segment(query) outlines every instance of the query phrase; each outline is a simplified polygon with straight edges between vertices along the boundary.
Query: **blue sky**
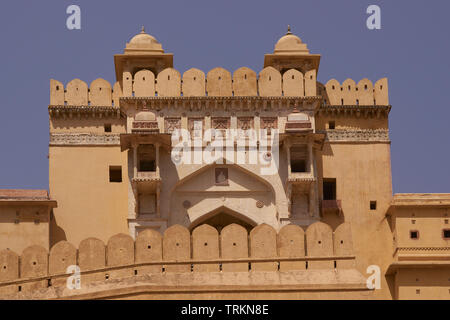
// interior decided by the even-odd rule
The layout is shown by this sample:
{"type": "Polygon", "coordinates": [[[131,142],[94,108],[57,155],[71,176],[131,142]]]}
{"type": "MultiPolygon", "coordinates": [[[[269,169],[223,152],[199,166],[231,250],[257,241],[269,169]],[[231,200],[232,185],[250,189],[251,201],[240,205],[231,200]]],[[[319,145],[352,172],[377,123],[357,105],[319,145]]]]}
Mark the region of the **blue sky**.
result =
{"type": "Polygon", "coordinates": [[[0,164],[0,188],[48,188],[48,129],[49,79],[53,78],[66,83],[76,77],[88,82],[100,77],[115,82],[113,55],[122,52],[126,42],[145,25],[146,31],[158,39],[166,52],[174,53],[174,67],[182,72],[194,66],[207,72],[218,65],[232,71],[245,65],[256,71],[262,69],[264,54],[272,52],[274,43],[286,32],[287,24],[307,44],[311,52],[321,54],[322,58],[318,79],[323,83],[334,77],[341,82],[349,77],[357,81],[366,77],[373,81],[383,77],[389,77],[390,101],[393,107],[390,116],[390,135],[392,142],[392,171],[394,192],[450,192],[449,145],[448,133],[450,110],[447,94],[450,90],[450,52],[448,16],[450,12],[450,1],[374,1],[356,0],[238,1],[234,0],[146,1],[131,0],[125,1],[31,1],[17,0],[1,2],[0,18],[1,60],[0,83],[2,115],[0,119],[0,142],[2,153],[0,164]],[[366,8],[374,3],[381,7],[382,30],[367,30],[366,25],[366,8]],[[71,3],[81,6],[81,30],[67,30],[66,25],[66,9],[71,3]]]}

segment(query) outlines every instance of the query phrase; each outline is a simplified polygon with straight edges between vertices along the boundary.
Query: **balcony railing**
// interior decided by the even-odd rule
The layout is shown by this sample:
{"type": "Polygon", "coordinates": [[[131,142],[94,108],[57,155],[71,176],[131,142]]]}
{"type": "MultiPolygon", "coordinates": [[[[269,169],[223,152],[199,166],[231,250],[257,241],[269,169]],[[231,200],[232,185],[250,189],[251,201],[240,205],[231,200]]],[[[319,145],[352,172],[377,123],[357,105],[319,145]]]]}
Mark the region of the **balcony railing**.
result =
{"type": "Polygon", "coordinates": [[[288,176],[288,181],[294,183],[310,183],[316,181],[315,177],[314,176],[311,172],[290,172],[288,176]]]}
{"type": "Polygon", "coordinates": [[[321,205],[322,212],[335,212],[340,214],[342,211],[342,209],[341,200],[322,200],[321,205]]]}
{"type": "Polygon", "coordinates": [[[133,181],[140,182],[144,182],[159,181],[161,180],[159,174],[155,171],[138,171],[136,175],[133,179],[133,181]]]}

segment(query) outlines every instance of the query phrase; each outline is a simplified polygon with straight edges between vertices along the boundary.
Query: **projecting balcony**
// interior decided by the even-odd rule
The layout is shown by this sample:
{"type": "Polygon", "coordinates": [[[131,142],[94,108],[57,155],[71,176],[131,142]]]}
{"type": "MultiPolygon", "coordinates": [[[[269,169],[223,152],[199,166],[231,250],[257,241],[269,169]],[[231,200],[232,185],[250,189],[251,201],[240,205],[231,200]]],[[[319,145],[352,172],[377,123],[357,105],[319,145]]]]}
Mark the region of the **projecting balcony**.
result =
{"type": "Polygon", "coordinates": [[[288,176],[288,182],[289,182],[295,185],[302,184],[308,185],[311,183],[316,181],[316,180],[312,173],[308,172],[290,172],[288,176]]]}
{"type": "Polygon", "coordinates": [[[335,213],[340,215],[342,213],[342,209],[341,200],[322,200],[321,203],[321,208],[322,214],[327,213],[335,213]]]}
{"type": "Polygon", "coordinates": [[[132,126],[132,132],[135,133],[159,133],[159,129],[157,121],[133,121],[132,126]]]}
{"type": "Polygon", "coordinates": [[[132,180],[133,182],[142,183],[157,183],[161,181],[161,179],[159,173],[155,171],[138,171],[135,175],[132,180]]]}

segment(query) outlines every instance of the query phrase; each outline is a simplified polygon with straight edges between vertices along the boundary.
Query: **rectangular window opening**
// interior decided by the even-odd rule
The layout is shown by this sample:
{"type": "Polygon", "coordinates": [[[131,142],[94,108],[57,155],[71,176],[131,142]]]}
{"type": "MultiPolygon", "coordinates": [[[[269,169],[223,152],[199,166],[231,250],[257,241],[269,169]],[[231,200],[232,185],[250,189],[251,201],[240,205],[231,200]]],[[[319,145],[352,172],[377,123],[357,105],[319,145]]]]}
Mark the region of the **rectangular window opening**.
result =
{"type": "Polygon", "coordinates": [[[294,146],[290,148],[290,160],[291,172],[307,172],[307,164],[308,154],[307,147],[306,145],[303,145],[299,146],[294,146]]]}
{"type": "Polygon", "coordinates": [[[415,240],[419,239],[419,231],[415,230],[411,230],[410,233],[410,238],[415,240]]]}
{"type": "Polygon", "coordinates": [[[377,202],[375,201],[370,201],[370,210],[376,210],[377,208],[377,202]]]}
{"type": "Polygon", "coordinates": [[[111,124],[107,123],[105,124],[104,125],[104,132],[112,132],[112,128],[111,124]]]}
{"type": "Polygon", "coordinates": [[[332,179],[328,178],[323,180],[323,200],[336,200],[336,179],[332,179]]]}
{"type": "Polygon", "coordinates": [[[443,232],[443,238],[447,240],[450,240],[450,229],[444,229],[443,232]]]}
{"type": "Polygon", "coordinates": [[[109,169],[109,181],[114,183],[118,183],[122,182],[122,167],[120,166],[110,166],[109,169]]]}
{"type": "Polygon", "coordinates": [[[328,129],[333,130],[335,129],[335,121],[329,121],[328,125],[328,129]]]}

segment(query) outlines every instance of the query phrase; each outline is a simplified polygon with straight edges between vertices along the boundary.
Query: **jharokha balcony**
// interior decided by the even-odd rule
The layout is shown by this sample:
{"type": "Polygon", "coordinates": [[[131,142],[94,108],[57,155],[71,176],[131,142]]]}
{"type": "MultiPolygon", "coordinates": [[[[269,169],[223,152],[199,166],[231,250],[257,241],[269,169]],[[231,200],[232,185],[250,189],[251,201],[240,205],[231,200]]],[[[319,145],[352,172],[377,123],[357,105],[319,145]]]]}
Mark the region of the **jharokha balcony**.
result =
{"type": "Polygon", "coordinates": [[[327,213],[334,213],[341,214],[342,212],[342,207],[341,200],[322,200],[321,203],[321,208],[322,214],[327,213]]]}

